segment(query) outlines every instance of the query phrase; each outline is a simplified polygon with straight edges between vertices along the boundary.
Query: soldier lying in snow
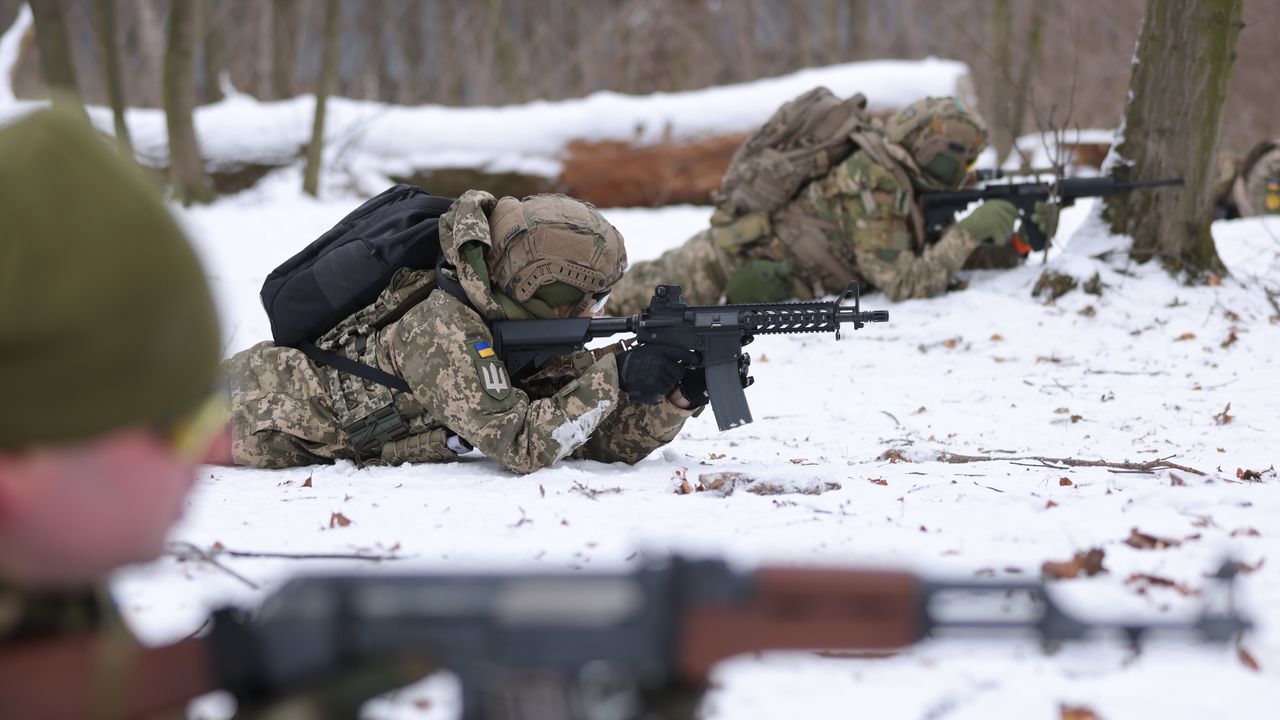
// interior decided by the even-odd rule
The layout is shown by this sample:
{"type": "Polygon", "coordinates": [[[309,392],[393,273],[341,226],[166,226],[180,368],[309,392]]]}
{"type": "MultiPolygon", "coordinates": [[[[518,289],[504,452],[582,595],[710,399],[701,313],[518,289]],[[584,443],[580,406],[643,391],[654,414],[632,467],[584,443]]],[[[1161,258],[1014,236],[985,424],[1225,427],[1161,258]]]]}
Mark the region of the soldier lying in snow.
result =
{"type": "Polygon", "coordinates": [[[382,464],[450,461],[472,446],[516,472],[533,472],[566,457],[635,463],[672,439],[695,410],[677,387],[686,372],[667,349],[652,346],[579,353],[527,377],[512,378],[494,351],[490,323],[497,320],[599,315],[610,291],[626,269],[626,255],[621,235],[593,207],[562,196],[535,196],[521,201],[473,190],[464,194],[440,219],[439,236],[444,261],[439,271],[400,269],[375,303],[347,318],[315,342],[317,346],[386,371],[408,383],[408,393],[312,362],[302,351],[263,342],[227,360],[233,410],[229,462],[275,469],[344,459],[382,464]],[[385,326],[377,320],[425,292],[425,298],[385,326]]]}
{"type": "Polygon", "coordinates": [[[760,160],[746,177],[767,200],[745,208],[721,198],[710,227],[654,261],[636,263],[614,292],[611,311],[622,315],[635,312],[646,303],[653,286],[659,282],[681,285],[689,303],[712,304],[724,299],[731,303],[765,302],[787,298],[806,299],[840,292],[851,277],[881,290],[893,300],[933,296],[944,291],[960,268],[1013,267],[1024,257],[1009,244],[1018,212],[1008,201],[990,200],[936,237],[929,237],[920,218],[919,192],[959,189],[986,142],[986,132],[979,118],[955,98],[927,98],[911,104],[881,124],[859,114],[865,100],[859,96],[836,104],[829,92],[820,87],[784,106],[737,154],[726,176],[726,190],[743,159],[760,160]],[[782,137],[785,152],[750,156],[752,143],[768,142],[769,137],[782,137]],[[831,167],[791,191],[786,184],[813,167],[831,167]],[[825,158],[814,158],[816,148],[835,147],[825,158]],[[800,162],[779,163],[788,154],[803,154],[800,162]],[[766,187],[775,177],[782,190],[766,187]],[[830,118],[845,115],[838,128],[830,118]],[[842,149],[832,143],[852,138],[842,149]]]}

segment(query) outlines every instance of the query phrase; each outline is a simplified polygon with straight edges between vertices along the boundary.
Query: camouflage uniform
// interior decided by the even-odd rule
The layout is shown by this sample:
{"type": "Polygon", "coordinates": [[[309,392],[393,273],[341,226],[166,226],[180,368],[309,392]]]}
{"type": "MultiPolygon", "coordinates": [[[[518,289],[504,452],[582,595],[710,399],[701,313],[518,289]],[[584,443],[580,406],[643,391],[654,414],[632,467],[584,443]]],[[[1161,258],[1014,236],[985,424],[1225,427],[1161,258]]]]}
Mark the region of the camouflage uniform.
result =
{"type": "Polygon", "coordinates": [[[1280,141],[1265,141],[1254,148],[1244,162],[1232,185],[1231,196],[1239,215],[1243,217],[1270,214],[1280,214],[1280,141]]]}
{"type": "MultiPolygon", "coordinates": [[[[888,137],[875,153],[859,149],[825,175],[808,183],[782,208],[770,214],[753,213],[731,220],[718,210],[711,227],[655,260],[633,265],[610,299],[611,314],[633,314],[647,304],[656,283],[681,284],[688,303],[717,304],[734,274],[753,259],[762,258],[784,263],[790,271],[788,298],[806,299],[838,292],[852,279],[884,291],[892,300],[933,296],[945,290],[954,274],[963,267],[1009,267],[1020,259],[1005,248],[985,248],[960,226],[951,226],[938,237],[925,237],[916,206],[915,190],[948,187],[930,180],[917,164],[909,129],[896,131],[890,126],[888,137]]],[[[985,144],[985,131],[952,100],[931,100],[916,104],[930,109],[922,118],[961,118],[978,129],[969,153],[974,157],[985,144]]]]}
{"type": "MultiPolygon", "coordinates": [[[[457,457],[455,435],[515,472],[529,473],[568,457],[635,463],[674,438],[691,413],[664,400],[653,406],[634,403],[619,389],[617,364],[613,353],[581,353],[527,377],[511,379],[504,364],[494,354],[488,320],[503,317],[503,304],[459,253],[465,242],[490,242],[490,222],[499,203],[486,193],[471,190],[441,220],[442,249],[468,302],[438,287],[434,271],[400,270],[375,304],[353,316],[316,342],[319,346],[375,366],[405,380],[413,391],[406,394],[312,362],[300,351],[263,343],[233,356],[226,364],[231,386],[233,413],[233,454],[237,464],[276,468],[345,459],[388,464],[450,461],[457,457]],[[358,436],[370,417],[399,418],[407,427],[395,441],[382,443],[375,453],[357,452],[358,436]],[[411,303],[399,319],[379,329],[367,320],[411,303]]],[[[522,290],[511,285],[535,270],[508,279],[495,267],[495,278],[522,300],[522,290]]]]}

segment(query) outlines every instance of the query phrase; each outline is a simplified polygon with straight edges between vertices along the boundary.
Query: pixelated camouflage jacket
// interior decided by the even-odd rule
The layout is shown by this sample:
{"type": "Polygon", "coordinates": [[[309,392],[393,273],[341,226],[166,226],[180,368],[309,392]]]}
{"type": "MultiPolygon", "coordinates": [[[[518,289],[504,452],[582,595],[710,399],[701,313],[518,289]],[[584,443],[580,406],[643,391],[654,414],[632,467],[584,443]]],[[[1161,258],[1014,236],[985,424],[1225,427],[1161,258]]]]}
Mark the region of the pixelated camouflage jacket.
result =
{"type": "Polygon", "coordinates": [[[857,151],[825,176],[808,183],[792,201],[767,218],[747,214],[726,227],[711,227],[653,261],[634,263],[609,300],[609,313],[623,315],[637,312],[647,304],[656,284],[681,284],[687,303],[711,305],[720,301],[729,277],[748,260],[760,257],[789,262],[793,269],[792,298],[808,299],[838,292],[852,279],[881,290],[894,301],[941,294],[980,243],[954,224],[939,237],[922,243],[913,238],[909,205],[911,198],[889,170],[875,163],[865,151],[857,151]]]}
{"type": "MultiPolygon", "coordinates": [[[[387,371],[406,381],[412,392],[404,393],[311,362],[299,351],[262,343],[231,358],[227,363],[233,399],[233,453],[238,463],[266,467],[283,467],[341,458],[358,459],[343,429],[388,405],[408,424],[408,437],[382,446],[381,456],[371,460],[387,463],[452,461],[457,456],[446,447],[446,435],[453,433],[515,472],[529,473],[568,457],[635,463],[674,438],[692,412],[680,409],[665,400],[651,406],[631,402],[619,389],[616,359],[612,353],[580,353],[531,376],[513,379],[493,350],[489,322],[481,315],[500,312],[491,298],[480,297],[460,267],[458,277],[469,303],[436,287],[432,271],[399,271],[377,302],[317,341],[319,345],[387,371]],[[377,305],[389,306],[429,293],[384,328],[359,321],[362,314],[378,315],[377,305]]],[[[465,241],[488,238],[486,214],[494,204],[490,194],[473,191],[464,195],[441,223],[441,239],[446,258],[457,257],[456,248],[465,241]]]]}

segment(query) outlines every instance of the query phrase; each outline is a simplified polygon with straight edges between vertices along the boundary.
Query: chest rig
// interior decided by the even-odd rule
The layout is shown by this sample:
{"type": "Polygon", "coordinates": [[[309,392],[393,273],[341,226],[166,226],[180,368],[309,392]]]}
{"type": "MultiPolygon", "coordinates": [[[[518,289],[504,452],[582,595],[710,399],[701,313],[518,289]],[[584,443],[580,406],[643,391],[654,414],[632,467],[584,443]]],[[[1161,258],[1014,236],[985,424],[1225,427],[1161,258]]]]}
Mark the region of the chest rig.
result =
{"type": "MultiPolygon", "coordinates": [[[[357,464],[391,464],[447,461],[471,448],[431,417],[405,387],[399,393],[387,385],[329,366],[324,375],[338,424],[352,449],[357,464]]],[[[374,302],[344,320],[316,341],[317,347],[353,361],[388,371],[394,370],[389,353],[380,335],[384,329],[429,295],[436,287],[434,271],[404,268],[395,274],[387,287],[374,302]]]]}

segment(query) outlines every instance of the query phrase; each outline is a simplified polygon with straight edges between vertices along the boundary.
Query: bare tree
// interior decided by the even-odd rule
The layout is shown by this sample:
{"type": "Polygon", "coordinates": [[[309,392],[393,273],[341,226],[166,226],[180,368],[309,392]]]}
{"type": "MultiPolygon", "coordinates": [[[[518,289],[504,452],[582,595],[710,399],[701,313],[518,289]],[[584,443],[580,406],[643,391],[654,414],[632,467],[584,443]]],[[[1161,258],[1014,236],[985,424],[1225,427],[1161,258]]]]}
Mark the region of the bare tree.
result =
{"type": "Polygon", "coordinates": [[[198,36],[198,24],[201,0],[182,0],[171,5],[169,17],[167,49],[164,64],[164,102],[169,143],[170,166],[169,176],[176,197],[185,204],[210,201],[215,193],[205,172],[193,119],[195,95],[194,61],[198,36]]]}
{"type": "Polygon", "coordinates": [[[338,60],[338,42],[341,20],[339,0],[325,0],[324,11],[324,28],[325,38],[323,48],[321,76],[316,94],[316,102],[311,141],[308,148],[303,184],[303,191],[313,196],[318,196],[318,184],[324,149],[324,137],[327,101],[336,83],[338,60]]]}
{"type": "Polygon", "coordinates": [[[1031,75],[1039,60],[1046,10],[1047,0],[1032,0],[1031,15],[1028,21],[1028,27],[1022,60],[1016,82],[1012,113],[1011,128],[1015,138],[1024,132],[1026,109],[1031,100],[1031,75]]]}
{"type": "Polygon", "coordinates": [[[1113,232],[1130,234],[1135,238],[1131,254],[1140,263],[1159,256],[1170,271],[1225,273],[1210,232],[1213,174],[1226,93],[1233,69],[1235,47],[1241,26],[1242,0],[1199,0],[1191,4],[1180,0],[1149,0],[1133,62],[1129,99],[1125,107],[1123,139],[1117,149],[1116,173],[1130,173],[1135,180],[1174,176],[1184,178],[1183,187],[1109,197],[1106,210],[1113,232]]]}
{"type": "Polygon", "coordinates": [[[28,0],[32,10],[41,71],[55,103],[73,105],[82,108],[79,90],[64,17],[62,0],[28,0]]]}
{"type": "Polygon", "coordinates": [[[204,94],[212,103],[224,99],[221,84],[221,75],[227,68],[224,41],[224,13],[218,12],[225,7],[222,2],[202,2],[201,28],[203,35],[203,48],[204,52],[203,75],[204,79],[203,86],[204,94]]]}
{"type": "Polygon", "coordinates": [[[119,50],[117,42],[118,27],[116,8],[116,0],[96,0],[95,7],[98,21],[97,26],[103,57],[103,69],[108,94],[113,113],[115,135],[124,153],[131,157],[133,153],[131,138],[125,116],[126,103],[121,76],[119,50]]]}
{"type": "Polygon", "coordinates": [[[299,21],[300,17],[298,0],[273,0],[271,21],[272,35],[272,66],[271,71],[273,95],[277,98],[285,98],[292,97],[295,91],[295,77],[299,38],[300,34],[299,21]]]}
{"type": "Polygon", "coordinates": [[[993,145],[997,155],[997,162],[1002,163],[1012,148],[1016,131],[1011,127],[1009,110],[1012,85],[1013,14],[1010,0],[995,0],[992,4],[991,24],[992,60],[993,66],[992,79],[993,111],[990,124],[993,145]]]}

